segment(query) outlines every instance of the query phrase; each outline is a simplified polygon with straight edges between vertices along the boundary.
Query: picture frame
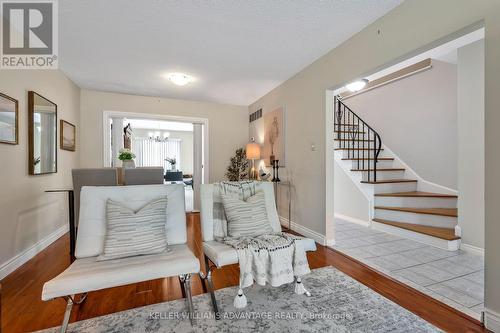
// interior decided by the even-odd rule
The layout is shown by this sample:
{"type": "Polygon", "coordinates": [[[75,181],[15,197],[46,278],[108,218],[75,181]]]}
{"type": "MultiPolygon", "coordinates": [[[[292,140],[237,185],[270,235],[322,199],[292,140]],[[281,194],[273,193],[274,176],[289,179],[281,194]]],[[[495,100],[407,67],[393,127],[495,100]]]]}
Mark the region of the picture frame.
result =
{"type": "Polygon", "coordinates": [[[76,126],[73,124],[67,121],[61,119],[60,122],[60,149],[70,151],[76,151],[76,126]]]}
{"type": "Polygon", "coordinates": [[[284,105],[276,108],[272,111],[263,114],[264,132],[263,152],[262,157],[267,167],[272,167],[272,160],[278,160],[279,167],[285,167],[286,165],[286,112],[286,106],[284,105]]]}
{"type": "Polygon", "coordinates": [[[0,143],[15,145],[19,145],[19,104],[18,100],[11,97],[5,94],[0,93],[0,143]]]}

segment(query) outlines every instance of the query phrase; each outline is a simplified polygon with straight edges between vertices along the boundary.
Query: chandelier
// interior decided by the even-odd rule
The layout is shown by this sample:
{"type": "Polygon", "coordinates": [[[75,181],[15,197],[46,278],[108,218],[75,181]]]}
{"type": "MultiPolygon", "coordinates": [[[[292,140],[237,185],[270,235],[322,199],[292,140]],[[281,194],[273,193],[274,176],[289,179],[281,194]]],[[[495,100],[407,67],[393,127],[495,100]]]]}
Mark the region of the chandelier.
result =
{"type": "Polygon", "coordinates": [[[163,134],[159,132],[154,132],[156,133],[151,132],[147,135],[149,136],[149,140],[152,140],[156,142],[164,142],[168,141],[170,134],[169,132],[164,132],[163,134]]]}

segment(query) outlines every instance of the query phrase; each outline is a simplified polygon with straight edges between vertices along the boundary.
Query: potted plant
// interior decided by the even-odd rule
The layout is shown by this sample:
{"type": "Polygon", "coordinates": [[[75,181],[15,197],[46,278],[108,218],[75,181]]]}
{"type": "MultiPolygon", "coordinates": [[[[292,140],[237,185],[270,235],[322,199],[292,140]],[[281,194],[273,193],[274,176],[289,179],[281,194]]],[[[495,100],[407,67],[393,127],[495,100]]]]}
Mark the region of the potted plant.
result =
{"type": "Polygon", "coordinates": [[[124,148],[119,151],[119,154],[118,159],[122,161],[122,167],[125,168],[135,168],[135,163],[133,159],[137,156],[133,153],[132,153],[130,149],[128,149],[124,148]]]}
{"type": "Polygon", "coordinates": [[[168,157],[164,160],[167,161],[169,164],[170,162],[171,167],[170,170],[172,171],[176,171],[176,159],[175,157],[171,158],[168,158],[168,157]]]}

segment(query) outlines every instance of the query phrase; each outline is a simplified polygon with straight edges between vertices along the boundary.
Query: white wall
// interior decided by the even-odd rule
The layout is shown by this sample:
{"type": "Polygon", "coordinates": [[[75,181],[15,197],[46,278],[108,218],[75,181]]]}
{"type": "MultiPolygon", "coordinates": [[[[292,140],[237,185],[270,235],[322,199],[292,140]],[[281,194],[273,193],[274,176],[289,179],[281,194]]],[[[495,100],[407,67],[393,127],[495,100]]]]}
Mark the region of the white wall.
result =
{"type": "Polygon", "coordinates": [[[242,147],[247,143],[248,123],[247,107],[210,103],[122,94],[95,91],[91,90],[81,90],[81,123],[82,127],[81,140],[84,144],[81,149],[81,161],[82,167],[103,167],[103,148],[102,119],[103,111],[116,111],[138,113],[207,118],[209,122],[210,183],[224,179],[225,171],[231,157],[237,148],[242,147]]]}
{"type": "Polygon", "coordinates": [[[458,223],[462,230],[462,243],[484,249],[484,183],[485,179],[484,170],[484,160],[485,156],[484,137],[484,40],[463,47],[458,50],[458,172],[458,188],[459,192],[458,203],[458,223]]]}
{"type": "Polygon", "coordinates": [[[68,223],[67,206],[67,197],[65,193],[57,194],[50,194],[43,191],[50,189],[72,188],[71,169],[77,167],[79,163],[80,145],[79,107],[80,101],[80,89],[61,72],[54,70],[2,70],[0,74],[0,92],[19,100],[19,145],[0,144],[0,266],[6,269],[0,271],[0,279],[13,267],[22,261],[13,262],[7,267],[5,265],[68,223]],[[58,172],[54,174],[33,176],[28,175],[28,117],[27,94],[28,90],[33,90],[57,104],[58,128],[59,133],[59,120],[63,119],[77,125],[77,147],[76,152],[65,151],[59,149],[59,139],[57,142],[58,172]]]}
{"type": "Polygon", "coordinates": [[[488,311],[500,313],[500,289],[497,285],[500,280],[500,224],[497,219],[500,214],[500,149],[498,149],[500,116],[500,43],[500,0],[471,1],[467,0],[407,0],[392,11],[367,27],[342,44],[319,59],[249,106],[249,113],[261,108],[268,111],[285,104],[287,111],[287,166],[293,173],[297,197],[294,207],[294,218],[297,223],[323,234],[329,239],[333,238],[333,212],[330,208],[333,202],[332,190],[333,184],[333,150],[325,138],[333,138],[333,127],[332,106],[325,104],[329,89],[336,88],[358,77],[362,77],[414,55],[419,51],[427,50],[447,41],[459,31],[469,26],[484,22],[486,50],[485,55],[485,152],[485,176],[488,181],[485,185],[486,247],[485,304],[488,311]],[[311,143],[315,143],[316,151],[310,149],[311,143]]]}
{"type": "MultiPolygon", "coordinates": [[[[182,131],[162,130],[161,133],[166,132],[170,134],[169,139],[181,139],[181,154],[180,159],[181,165],[177,167],[185,174],[193,174],[193,132],[187,131],[182,131]]],[[[133,128],[133,132],[136,137],[141,138],[147,138],[150,132],[155,132],[154,130],[146,129],[141,129],[133,128]]]]}
{"type": "Polygon", "coordinates": [[[370,223],[370,219],[369,214],[370,204],[368,200],[357,186],[353,183],[352,179],[348,176],[337,162],[334,162],[334,177],[335,181],[334,186],[334,212],[337,220],[340,215],[363,222],[367,224],[370,223]]]}
{"type": "Polygon", "coordinates": [[[397,155],[423,179],[456,190],[457,186],[457,152],[458,148],[457,133],[457,66],[453,64],[432,60],[432,68],[344,100],[349,107],[379,133],[383,143],[397,155]]]}

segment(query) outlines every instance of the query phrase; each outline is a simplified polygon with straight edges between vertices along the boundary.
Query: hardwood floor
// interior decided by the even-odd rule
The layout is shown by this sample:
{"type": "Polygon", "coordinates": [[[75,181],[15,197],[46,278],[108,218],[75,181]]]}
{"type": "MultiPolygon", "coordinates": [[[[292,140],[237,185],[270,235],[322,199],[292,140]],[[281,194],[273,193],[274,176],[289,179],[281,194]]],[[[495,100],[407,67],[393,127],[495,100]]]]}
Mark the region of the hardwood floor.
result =
{"type": "MultiPolygon", "coordinates": [[[[65,302],[59,299],[43,303],[40,298],[43,284],[64,270],[70,264],[69,251],[69,236],[65,235],[2,281],[1,314],[1,333],[32,331],[60,325],[65,307],[65,302]]],[[[318,245],[318,251],[307,254],[311,269],[331,265],[342,271],[381,294],[411,311],[445,331],[456,332],[486,332],[479,322],[421,293],[379,273],[359,262],[327,247],[318,245]]],[[[89,293],[87,300],[81,305],[74,307],[71,322],[86,319],[132,308],[182,298],[178,278],[166,278],[89,293]]],[[[198,214],[188,214],[188,242],[190,247],[201,260],[204,269],[201,245],[201,233],[198,214]]],[[[238,285],[239,269],[237,265],[231,265],[213,272],[215,289],[238,285]]],[[[194,296],[202,293],[201,281],[195,276],[192,283],[194,296]]]]}

